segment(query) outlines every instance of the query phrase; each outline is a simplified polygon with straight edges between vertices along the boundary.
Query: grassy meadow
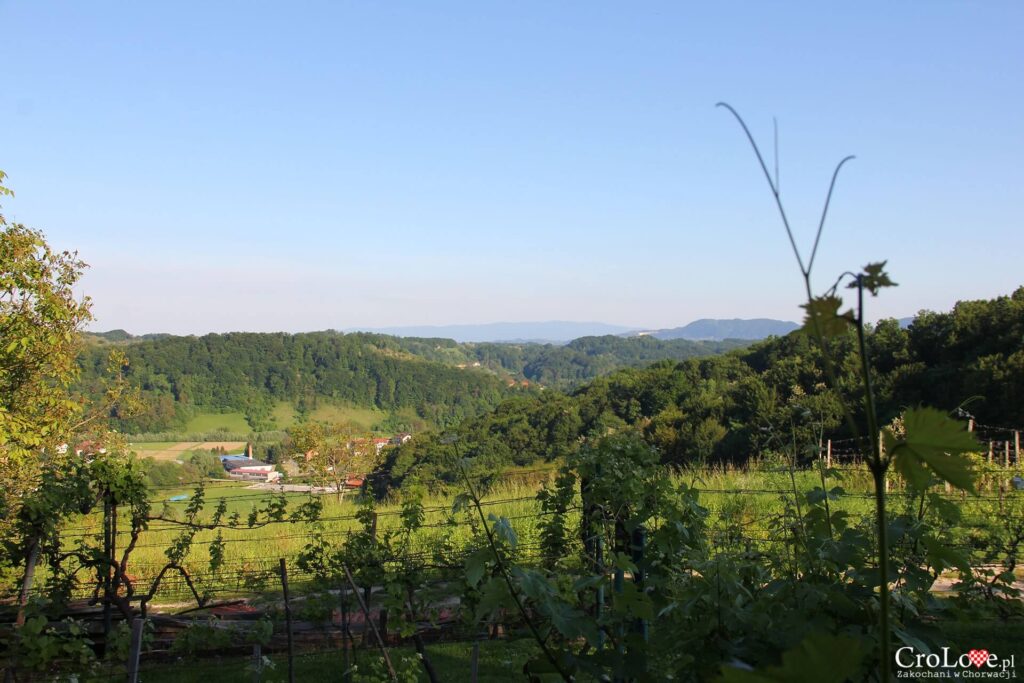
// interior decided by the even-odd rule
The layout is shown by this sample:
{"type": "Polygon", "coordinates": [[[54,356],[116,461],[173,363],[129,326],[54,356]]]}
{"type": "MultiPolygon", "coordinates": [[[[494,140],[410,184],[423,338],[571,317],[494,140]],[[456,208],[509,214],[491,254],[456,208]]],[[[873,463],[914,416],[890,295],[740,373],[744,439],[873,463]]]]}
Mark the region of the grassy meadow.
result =
{"type": "MultiPolygon", "coordinates": [[[[245,524],[251,510],[262,506],[275,496],[283,495],[292,510],[308,498],[306,493],[281,493],[237,481],[211,481],[205,488],[206,504],[200,520],[208,520],[221,500],[225,501],[227,516],[237,513],[241,521],[237,528],[198,531],[185,565],[195,576],[200,589],[227,595],[246,595],[275,585],[268,577],[282,556],[292,563],[313,535],[314,526],[304,522],[281,522],[250,528],[245,524]],[[211,574],[209,545],[220,533],[224,543],[223,566],[211,574]]],[[[754,547],[783,542],[782,517],[787,505],[793,505],[793,486],[804,492],[822,484],[817,471],[796,471],[792,475],[785,469],[761,468],[749,471],[716,469],[684,472],[675,475],[679,483],[699,488],[701,504],[709,510],[709,536],[713,543],[754,547]]],[[[527,556],[539,546],[541,510],[534,496],[544,483],[553,479],[554,469],[513,471],[497,479],[484,496],[485,513],[508,518],[518,537],[520,550],[527,556]]],[[[451,512],[455,491],[434,490],[425,499],[425,523],[411,543],[411,552],[426,553],[445,547],[455,558],[471,544],[476,511],[451,512]]],[[[129,572],[143,585],[166,563],[165,551],[184,529],[170,521],[156,520],[143,532],[129,562],[129,572]]],[[[870,477],[865,469],[851,466],[826,482],[827,489],[840,484],[847,493],[832,503],[833,509],[847,511],[851,525],[870,519],[873,512],[870,477]]],[[[322,495],[323,511],[318,526],[327,542],[340,545],[348,534],[357,529],[358,492],[347,492],[341,497],[331,494],[322,495]]],[[[185,487],[154,490],[153,512],[168,520],[182,519],[193,489],[185,487]]],[[[983,526],[997,519],[997,501],[984,493],[978,498],[955,496],[963,510],[964,526],[983,526]]],[[[399,526],[400,500],[390,500],[377,505],[379,534],[399,526]]],[[[101,518],[93,514],[66,531],[69,536],[101,533],[101,518]]],[[[177,602],[186,595],[182,583],[169,580],[156,601],[177,602]]],[[[890,494],[890,508],[898,511],[905,497],[895,488],[890,494]]],[[[118,547],[128,543],[128,519],[120,521],[118,547]]],[[[570,512],[570,525],[577,524],[579,509],[570,512]]],[[[300,587],[304,577],[297,573],[293,582],[300,587]]]]}
{"type": "MultiPolygon", "coordinates": [[[[237,512],[241,520],[240,527],[219,530],[224,540],[224,565],[214,577],[209,570],[209,544],[217,535],[217,531],[205,530],[195,534],[192,551],[183,565],[196,576],[201,588],[227,592],[247,592],[246,575],[274,569],[282,556],[292,562],[311,537],[313,526],[306,523],[273,523],[263,527],[247,528],[246,520],[251,510],[263,506],[274,497],[283,496],[292,510],[308,498],[306,493],[283,493],[257,488],[246,482],[214,481],[206,486],[203,519],[207,521],[221,500],[225,501],[227,516],[237,512]]],[[[538,486],[506,481],[495,486],[485,498],[486,512],[512,519],[523,546],[528,548],[537,544],[537,505],[532,499],[538,486]]],[[[464,512],[453,529],[445,524],[455,496],[438,493],[425,501],[427,513],[424,527],[414,541],[413,552],[425,552],[448,541],[458,548],[468,544],[472,532],[464,512]]],[[[141,535],[129,565],[129,574],[143,581],[155,575],[166,562],[165,551],[182,532],[182,526],[157,520],[141,535]]],[[[360,527],[354,516],[359,506],[357,492],[348,492],[341,496],[322,494],[323,509],[321,525],[324,538],[334,543],[342,542],[345,536],[360,527]]],[[[153,514],[172,519],[181,519],[195,489],[187,487],[156,490],[153,499],[153,514]]],[[[400,504],[396,500],[377,507],[379,534],[398,526],[400,504]]],[[[90,515],[67,531],[68,536],[100,534],[102,521],[99,515],[90,515]]],[[[127,516],[119,522],[118,547],[124,547],[129,541],[127,516]]],[[[175,602],[182,594],[171,583],[165,597],[175,602]]]]}
{"type": "MultiPolygon", "coordinates": [[[[374,408],[360,407],[342,403],[321,402],[319,406],[308,414],[308,419],[316,421],[333,422],[346,422],[352,424],[355,429],[362,431],[371,431],[373,427],[388,417],[390,413],[374,408]]],[[[223,432],[234,434],[245,434],[252,431],[242,412],[201,412],[193,416],[180,431],[192,434],[223,432]]],[[[285,401],[275,403],[271,413],[274,429],[285,430],[297,424],[299,416],[293,405],[285,401]]]]}
{"type": "MultiPolygon", "coordinates": [[[[150,451],[170,450],[175,445],[191,442],[207,443],[228,440],[235,442],[254,439],[274,441],[282,438],[284,432],[300,423],[300,414],[290,402],[280,401],[273,405],[269,430],[255,435],[242,412],[198,412],[179,428],[155,433],[127,435],[134,449],[143,457],[150,451]]],[[[394,411],[385,411],[374,408],[360,407],[346,403],[322,401],[315,409],[306,415],[306,419],[321,422],[344,423],[351,425],[354,431],[367,433],[381,430],[381,425],[390,418],[395,418],[402,424],[410,425],[412,429],[421,430],[430,426],[410,408],[394,411]]]]}
{"type": "Polygon", "coordinates": [[[190,433],[203,433],[219,431],[244,434],[251,430],[242,412],[215,413],[205,412],[194,415],[186,424],[183,431],[190,433]]]}
{"type": "MultiPolygon", "coordinates": [[[[341,404],[322,403],[316,409],[310,412],[309,419],[313,421],[349,423],[358,431],[371,431],[372,427],[386,418],[389,413],[377,409],[341,404]]],[[[287,402],[278,402],[272,412],[275,428],[280,429],[287,429],[295,425],[298,420],[298,415],[293,405],[287,402]]]]}
{"type": "Polygon", "coordinates": [[[132,443],[131,447],[140,458],[152,458],[159,461],[174,461],[183,460],[193,451],[207,451],[217,448],[222,448],[229,453],[239,453],[245,450],[246,442],[242,441],[183,441],[179,442],[170,441],[148,442],[132,443]]]}

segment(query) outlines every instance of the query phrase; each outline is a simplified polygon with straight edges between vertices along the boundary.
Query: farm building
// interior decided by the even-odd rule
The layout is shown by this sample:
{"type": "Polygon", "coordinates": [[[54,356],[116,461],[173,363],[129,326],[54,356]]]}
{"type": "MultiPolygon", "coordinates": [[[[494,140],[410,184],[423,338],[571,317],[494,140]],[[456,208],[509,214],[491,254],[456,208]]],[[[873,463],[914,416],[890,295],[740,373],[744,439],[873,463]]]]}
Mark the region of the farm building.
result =
{"type": "Polygon", "coordinates": [[[257,460],[252,455],[251,443],[247,448],[245,453],[218,456],[224,468],[230,478],[240,479],[250,481],[273,482],[281,478],[282,474],[276,470],[274,465],[257,460]]]}

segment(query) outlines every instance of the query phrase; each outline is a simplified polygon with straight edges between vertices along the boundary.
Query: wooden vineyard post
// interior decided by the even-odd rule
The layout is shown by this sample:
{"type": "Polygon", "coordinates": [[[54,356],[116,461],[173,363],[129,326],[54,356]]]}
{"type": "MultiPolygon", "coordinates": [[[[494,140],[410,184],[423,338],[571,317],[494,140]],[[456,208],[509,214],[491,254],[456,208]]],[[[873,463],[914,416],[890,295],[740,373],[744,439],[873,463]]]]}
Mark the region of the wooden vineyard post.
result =
{"type": "Polygon", "coordinates": [[[988,464],[992,464],[993,460],[993,456],[994,444],[992,441],[989,441],[988,456],[988,464]]]}
{"type": "Polygon", "coordinates": [[[425,644],[421,635],[415,625],[414,592],[411,586],[407,586],[408,599],[406,604],[411,622],[414,624],[413,629],[413,641],[423,669],[427,676],[429,683],[439,683],[439,679],[437,673],[427,652],[425,644]]]}
{"type": "Polygon", "coordinates": [[[832,468],[832,440],[828,439],[827,443],[826,452],[826,468],[832,468]]]}
{"type": "MultiPolygon", "coordinates": [[[[890,482],[887,470],[886,472],[883,473],[884,481],[884,494],[890,494],[890,482]]],[[[878,438],[878,453],[884,453],[884,444],[883,433],[879,431],[878,438]]]]}
{"type": "MultiPolygon", "coordinates": [[[[369,620],[369,613],[372,603],[372,585],[367,585],[364,589],[364,595],[363,599],[366,604],[367,612],[367,620],[369,620]]],[[[378,515],[374,511],[372,514],[370,532],[371,538],[376,546],[378,515]]],[[[368,650],[371,646],[369,638],[366,638],[366,631],[368,625],[364,625],[363,640],[364,645],[368,650]]]]}
{"type": "Polygon", "coordinates": [[[1011,485],[1010,472],[1010,443],[1008,439],[1004,442],[1004,477],[1000,484],[1001,487],[1004,482],[1008,491],[1011,485]]]}
{"type": "Polygon", "coordinates": [[[348,603],[346,593],[346,588],[343,586],[339,588],[340,606],[340,614],[342,634],[343,668],[342,679],[344,683],[349,683],[351,680],[351,667],[349,645],[349,630],[348,603]]]}
{"type": "Polygon", "coordinates": [[[138,683],[139,677],[139,665],[145,620],[139,617],[132,619],[130,635],[130,646],[128,663],[128,679],[129,683],[138,683]]]}
{"type": "MultiPolygon", "coordinates": [[[[103,571],[103,591],[104,595],[103,606],[103,631],[105,640],[109,638],[112,625],[111,609],[112,605],[112,583],[111,568],[110,564],[105,564],[103,571]]],[[[113,560],[114,556],[112,537],[112,520],[110,496],[106,491],[103,498],[103,520],[104,556],[106,560],[113,560]]]]}
{"type": "Polygon", "coordinates": [[[342,568],[351,586],[363,612],[366,626],[371,629],[377,641],[388,671],[391,681],[397,681],[397,675],[393,666],[384,642],[375,624],[372,619],[367,605],[362,599],[358,592],[358,588],[347,566],[343,564],[342,568]]]}
{"type": "MultiPolygon", "coordinates": [[[[970,434],[974,432],[975,422],[973,417],[968,419],[967,430],[970,434]]],[[[950,490],[950,486],[948,482],[945,482],[945,487],[947,494],[950,490]]]]}
{"type": "Polygon", "coordinates": [[[295,683],[294,670],[294,659],[292,618],[290,606],[289,589],[288,585],[286,561],[284,558],[280,558],[280,572],[283,591],[285,615],[286,619],[288,663],[288,679],[289,683],[295,683]]]}
{"type": "Polygon", "coordinates": [[[1014,432],[1015,442],[1015,461],[1017,466],[1020,467],[1021,462],[1020,457],[1020,434],[1019,430],[1014,432]]]}
{"type": "Polygon", "coordinates": [[[252,679],[253,683],[259,683],[261,679],[262,661],[262,649],[260,643],[255,643],[253,646],[252,659],[252,679]]]}

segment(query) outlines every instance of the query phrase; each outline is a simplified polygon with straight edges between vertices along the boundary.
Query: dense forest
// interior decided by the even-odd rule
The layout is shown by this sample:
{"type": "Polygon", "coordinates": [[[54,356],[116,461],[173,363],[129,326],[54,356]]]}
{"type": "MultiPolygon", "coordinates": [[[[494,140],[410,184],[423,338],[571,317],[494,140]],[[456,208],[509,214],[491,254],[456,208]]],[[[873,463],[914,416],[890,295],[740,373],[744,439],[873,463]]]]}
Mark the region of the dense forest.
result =
{"type": "MultiPolygon", "coordinates": [[[[625,431],[637,432],[658,449],[665,463],[740,462],[752,457],[768,457],[790,443],[814,441],[816,433],[843,437],[840,400],[856,406],[860,389],[854,333],[831,339],[831,356],[837,361],[829,370],[817,345],[806,333],[796,332],[723,355],[676,362],[663,360],[643,369],[624,369],[599,378],[567,395],[555,392],[511,398],[489,413],[466,421],[444,434],[426,434],[395,450],[376,474],[376,489],[385,491],[413,475],[428,481],[456,481],[455,458],[470,456],[481,470],[496,470],[512,465],[527,466],[575,451],[587,438],[625,431]],[[826,381],[831,370],[836,382],[826,381]]],[[[867,340],[881,418],[891,420],[904,408],[924,404],[952,411],[961,407],[988,425],[1024,425],[1024,286],[1009,296],[987,301],[962,301],[949,313],[922,312],[906,330],[895,320],[884,320],[872,328],[867,340]]]]}
{"type": "MultiPolygon", "coordinates": [[[[274,401],[292,401],[300,413],[310,411],[324,398],[388,410],[411,408],[432,424],[445,425],[494,406],[513,391],[503,381],[490,373],[454,368],[378,347],[360,336],[323,332],[303,334],[236,333],[198,337],[169,337],[118,344],[128,363],[124,371],[130,385],[140,390],[147,407],[140,415],[122,421],[117,413],[112,417],[119,428],[131,432],[157,431],[178,426],[196,410],[243,411],[253,431],[266,429],[274,401]]],[[[109,343],[87,345],[79,361],[82,367],[81,388],[90,394],[99,391],[106,372],[109,343]]]]}
{"type": "Polygon", "coordinates": [[[179,427],[197,410],[244,412],[252,430],[259,431],[269,426],[268,419],[274,401],[290,401],[302,415],[324,398],[387,411],[410,409],[429,424],[446,425],[493,408],[502,399],[527,390],[524,383],[567,390],[621,367],[633,367],[668,358],[679,360],[723,352],[747,344],[739,341],[705,342],[607,336],[579,338],[567,345],[478,343],[460,344],[449,339],[401,338],[378,334],[322,332],[295,335],[244,333],[183,337],[159,334],[134,337],[121,330],[92,335],[82,357],[82,387],[96,393],[105,374],[109,349],[115,346],[127,356],[126,378],[140,390],[147,407],[141,414],[125,420],[114,415],[115,426],[127,432],[152,432],[179,427]]]}
{"type": "Polygon", "coordinates": [[[571,389],[597,377],[623,367],[638,367],[663,359],[681,360],[717,354],[749,345],[749,341],[736,340],[714,341],[694,341],[685,339],[663,340],[649,336],[623,337],[612,335],[580,337],[564,345],[529,343],[459,343],[450,339],[402,337],[363,334],[358,335],[379,348],[405,352],[423,358],[449,364],[470,366],[475,363],[500,375],[540,384],[548,388],[571,389]]]}

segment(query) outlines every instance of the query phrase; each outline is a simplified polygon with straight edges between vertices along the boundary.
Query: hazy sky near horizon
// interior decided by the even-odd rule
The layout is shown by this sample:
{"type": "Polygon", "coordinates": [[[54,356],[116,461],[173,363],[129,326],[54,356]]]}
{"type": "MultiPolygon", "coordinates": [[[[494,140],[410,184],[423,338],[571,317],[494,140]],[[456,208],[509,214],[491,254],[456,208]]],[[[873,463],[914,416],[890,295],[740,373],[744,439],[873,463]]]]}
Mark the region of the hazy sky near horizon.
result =
{"type": "Polygon", "coordinates": [[[803,285],[766,184],[738,124],[714,103],[725,100],[740,110],[770,157],[773,115],[779,120],[781,191],[801,245],[808,250],[834,164],[846,154],[858,155],[840,177],[816,268],[816,286],[826,288],[840,272],[885,258],[899,287],[870,302],[870,318],[947,309],[957,300],[1005,295],[1024,283],[1024,40],[1024,2],[835,3],[518,3],[0,2],[6,56],[0,98],[0,164],[17,195],[2,202],[6,217],[43,230],[54,247],[76,249],[91,266],[81,288],[94,299],[95,329],[125,328],[132,332],[262,331],[533,320],[596,320],[636,327],[673,327],[697,318],[770,317],[798,320],[803,285]]]}

